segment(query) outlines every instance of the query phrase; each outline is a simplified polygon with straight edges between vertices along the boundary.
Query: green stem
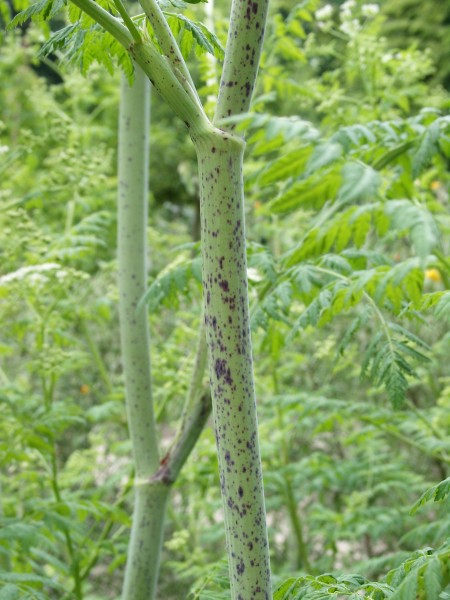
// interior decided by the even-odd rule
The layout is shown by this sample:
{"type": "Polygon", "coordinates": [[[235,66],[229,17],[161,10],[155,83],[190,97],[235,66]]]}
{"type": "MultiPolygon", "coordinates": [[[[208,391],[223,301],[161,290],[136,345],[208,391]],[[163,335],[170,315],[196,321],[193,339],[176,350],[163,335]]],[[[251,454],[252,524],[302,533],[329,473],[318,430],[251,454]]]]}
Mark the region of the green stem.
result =
{"type": "MultiPolygon", "coordinates": [[[[69,528],[63,525],[63,533],[71,562],[71,570],[74,583],[73,591],[77,600],[82,600],[83,598],[82,582],[79,561],[75,551],[73,542],[69,528]]],[[[55,499],[60,504],[64,503],[62,497],[59,487],[58,478],[58,472],[56,452],[56,448],[54,443],[51,456],[51,483],[55,499]]]]}
{"type": "Polygon", "coordinates": [[[157,1],[158,0],[140,0],[140,3],[155,33],[160,46],[164,54],[171,64],[174,70],[178,70],[189,84],[193,92],[197,97],[198,101],[200,102],[189,70],[182,55],[181,51],[177,43],[165,17],[157,1]]]}
{"type": "MultiPolygon", "coordinates": [[[[81,579],[84,581],[89,575],[91,571],[97,563],[102,551],[101,548],[103,543],[108,537],[115,523],[114,512],[118,508],[123,504],[133,486],[134,477],[130,478],[119,497],[110,508],[110,515],[106,521],[96,542],[96,547],[87,565],[86,565],[81,573],[81,579]]],[[[88,536],[92,535],[92,531],[88,531],[88,536]]]]}
{"type": "Polygon", "coordinates": [[[203,280],[206,331],[209,352],[210,378],[216,438],[217,443],[230,573],[231,595],[232,600],[272,599],[265,511],[258,437],[251,343],[249,323],[242,167],[244,144],[241,139],[220,130],[213,130],[202,138],[194,140],[198,156],[201,194],[203,280]]]}
{"type": "Polygon", "coordinates": [[[136,63],[140,66],[156,89],[176,115],[183,121],[190,130],[191,136],[197,136],[210,127],[209,122],[197,95],[187,81],[179,71],[174,71],[168,59],[160,54],[155,47],[148,43],[134,43],[129,48],[129,52],[136,63]]]}
{"type": "Polygon", "coordinates": [[[118,275],[121,348],[125,381],[128,418],[137,478],[148,477],[157,469],[159,458],[152,400],[150,360],[150,339],[146,307],[138,304],[147,287],[147,244],[146,240],[148,193],[148,143],[150,98],[148,81],[140,69],[136,69],[134,85],[130,88],[123,76],[119,122],[119,160],[118,169],[119,183],[118,206],[118,275]]]}
{"type": "Polygon", "coordinates": [[[411,400],[407,399],[407,403],[410,409],[417,417],[429,430],[437,439],[444,440],[445,436],[441,432],[436,429],[432,423],[422,411],[418,409],[415,405],[411,400]]]}
{"type": "Polygon", "coordinates": [[[102,358],[96,343],[91,334],[88,326],[85,320],[81,318],[80,325],[81,329],[93,358],[96,365],[101,378],[108,392],[111,393],[113,388],[109,375],[108,371],[102,358]]]}
{"type": "Polygon", "coordinates": [[[296,569],[302,569],[308,573],[311,573],[311,566],[309,561],[307,547],[304,539],[303,526],[297,507],[297,503],[293,491],[291,482],[289,478],[287,478],[285,483],[286,495],[286,502],[294,533],[297,546],[296,569]]]}
{"type": "MultiPolygon", "coordinates": [[[[295,560],[293,565],[295,570],[303,568],[306,572],[311,573],[311,565],[309,561],[306,543],[304,537],[302,520],[298,512],[298,507],[295,498],[290,477],[286,475],[285,482],[285,490],[286,506],[291,523],[297,549],[295,560]]],[[[287,437],[284,435],[281,441],[282,457],[281,465],[284,467],[290,463],[289,443],[287,437]]],[[[277,373],[278,365],[275,365],[272,375],[274,394],[279,395],[279,387],[277,373]]],[[[277,427],[281,432],[285,429],[283,421],[281,408],[277,405],[276,409],[277,413],[277,427]]]]}
{"type": "Polygon", "coordinates": [[[141,36],[134,23],[130,16],[128,14],[121,0],[113,0],[116,7],[126,26],[133,38],[136,42],[140,43],[142,40],[141,36]]]}
{"type": "Polygon", "coordinates": [[[122,600],[151,600],[155,597],[163,535],[166,506],[170,491],[170,487],[165,481],[154,481],[150,479],[135,479],[135,502],[130,542],[122,594],[122,600]]]}
{"type": "Polygon", "coordinates": [[[202,390],[202,385],[207,359],[205,328],[203,323],[199,330],[194,368],[180,423],[176,434],[168,452],[161,462],[160,468],[154,478],[161,479],[172,484],[178,476],[181,469],[196,443],[211,412],[211,400],[210,393],[202,390]]]}
{"type": "Polygon", "coordinates": [[[130,88],[124,76],[122,80],[119,122],[119,157],[118,232],[119,308],[122,354],[125,379],[127,412],[136,474],[135,505],[122,594],[123,600],[148,600],[154,598],[159,567],[159,559],[162,542],[165,507],[169,491],[168,485],[152,485],[151,477],[160,465],[153,406],[151,381],[149,329],[146,306],[139,302],[145,292],[147,284],[147,245],[148,171],[150,89],[148,80],[140,69],[136,68],[134,85],[130,88]]]}
{"type": "MultiPolygon", "coordinates": [[[[219,129],[211,128],[196,136],[191,134],[197,152],[200,182],[204,308],[209,357],[211,390],[225,523],[232,600],[270,600],[272,596],[270,566],[258,432],[249,317],[242,164],[244,148],[243,139],[219,129]]],[[[248,111],[258,69],[267,12],[267,0],[233,0],[229,31],[214,123],[222,127],[222,120],[248,111]]]]}
{"type": "MultiPolygon", "coordinates": [[[[115,17],[92,0],[70,0],[99,24],[119,42],[130,54],[133,59],[142,69],[160,94],[174,112],[190,129],[191,135],[198,135],[208,127],[209,123],[184,61],[174,66],[174,53],[180,52],[178,48],[172,54],[170,45],[168,52],[170,57],[161,55],[151,43],[143,42],[139,36],[139,40],[115,17]]],[[[164,15],[160,14],[163,21],[159,25],[163,30],[165,22],[168,29],[164,15]]],[[[167,32],[163,36],[166,46],[167,38],[167,32]]],[[[175,40],[173,40],[174,48],[176,48],[175,40]]]]}
{"type": "Polygon", "coordinates": [[[450,458],[447,456],[434,451],[413,440],[412,438],[399,432],[398,430],[380,423],[375,419],[368,417],[361,417],[362,420],[371,424],[376,428],[382,431],[407,445],[416,449],[420,452],[437,460],[445,464],[450,465],[450,458]]]}
{"type": "Polygon", "coordinates": [[[220,126],[220,121],[225,118],[248,112],[259,66],[259,61],[262,48],[265,26],[267,16],[268,0],[233,0],[232,4],[229,30],[221,79],[217,106],[214,119],[214,123],[220,126]]]}

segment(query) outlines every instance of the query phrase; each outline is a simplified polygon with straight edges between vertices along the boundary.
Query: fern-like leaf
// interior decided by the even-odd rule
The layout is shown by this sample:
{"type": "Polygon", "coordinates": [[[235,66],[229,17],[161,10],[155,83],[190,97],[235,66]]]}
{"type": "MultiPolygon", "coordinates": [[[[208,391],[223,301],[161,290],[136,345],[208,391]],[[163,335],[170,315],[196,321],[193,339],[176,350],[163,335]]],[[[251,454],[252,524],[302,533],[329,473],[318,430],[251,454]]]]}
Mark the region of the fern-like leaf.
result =
{"type": "Polygon", "coordinates": [[[411,514],[413,514],[421,507],[425,504],[432,500],[435,502],[438,502],[443,500],[450,495],[450,476],[448,478],[426,490],[413,506],[411,510],[411,514]]]}
{"type": "Polygon", "coordinates": [[[38,2],[32,4],[24,10],[18,13],[8,25],[8,30],[22,24],[29,19],[38,20],[48,20],[54,17],[63,8],[66,3],[66,0],[38,0],[38,2]]]}
{"type": "Polygon", "coordinates": [[[198,53],[207,52],[222,61],[224,55],[224,50],[217,36],[206,27],[203,23],[194,21],[181,14],[166,13],[167,21],[179,44],[181,50],[184,57],[188,58],[194,45],[198,53]]]}

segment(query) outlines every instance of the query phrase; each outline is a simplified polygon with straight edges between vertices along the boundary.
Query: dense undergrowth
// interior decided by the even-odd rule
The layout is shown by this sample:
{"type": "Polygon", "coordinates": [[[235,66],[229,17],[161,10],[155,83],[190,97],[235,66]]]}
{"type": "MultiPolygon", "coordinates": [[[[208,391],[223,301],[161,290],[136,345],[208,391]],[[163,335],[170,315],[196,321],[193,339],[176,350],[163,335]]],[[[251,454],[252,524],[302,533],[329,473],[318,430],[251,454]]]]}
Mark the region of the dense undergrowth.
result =
{"type": "MultiPolygon", "coordinates": [[[[448,372],[450,304],[449,209],[449,98],[443,89],[426,85],[434,69],[430,57],[413,50],[398,51],[379,35],[383,25],[375,14],[350,2],[331,13],[312,2],[285,9],[272,20],[253,111],[238,122],[247,134],[246,180],[251,307],[259,416],[272,563],[276,599],[364,598],[401,600],[450,598],[449,544],[450,382],[448,372]]],[[[25,41],[13,33],[4,36],[0,64],[0,154],[0,356],[0,485],[0,598],[70,598],[75,571],[82,580],[85,600],[118,598],[129,532],[132,476],[118,341],[115,243],[117,80],[93,66],[87,78],[65,69],[61,84],[50,86],[31,69],[43,33],[30,28],[25,41]]],[[[182,408],[200,316],[200,264],[195,234],[197,186],[186,136],[155,97],[152,120],[149,287],[146,297],[151,325],[154,396],[163,449],[182,408]]],[[[167,524],[159,598],[210,600],[229,597],[214,433],[207,427],[175,487],[167,524]]],[[[201,57],[198,76],[207,81],[211,65],[201,57]]]]}

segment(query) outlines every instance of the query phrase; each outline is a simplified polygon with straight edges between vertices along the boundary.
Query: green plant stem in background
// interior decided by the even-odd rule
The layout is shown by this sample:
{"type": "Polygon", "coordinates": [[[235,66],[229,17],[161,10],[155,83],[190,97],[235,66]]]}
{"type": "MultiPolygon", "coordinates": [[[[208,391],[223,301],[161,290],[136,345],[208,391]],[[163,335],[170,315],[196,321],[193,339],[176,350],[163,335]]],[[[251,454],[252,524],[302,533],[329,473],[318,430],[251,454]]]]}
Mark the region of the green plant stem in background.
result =
{"type": "Polygon", "coordinates": [[[150,87],[147,79],[140,69],[136,68],[135,80],[132,88],[122,79],[119,125],[119,161],[118,170],[119,182],[118,205],[118,275],[121,346],[127,398],[127,409],[137,478],[149,477],[155,470],[159,462],[152,398],[151,385],[149,328],[145,305],[138,304],[147,287],[147,244],[146,240],[148,193],[148,160],[150,87]]]}
{"type": "Polygon", "coordinates": [[[148,321],[145,303],[140,302],[147,287],[147,249],[146,236],[147,218],[149,107],[149,82],[143,71],[136,66],[135,82],[131,88],[123,77],[122,81],[119,126],[119,205],[118,221],[119,305],[122,353],[125,377],[128,417],[135,467],[135,505],[122,596],[123,600],[150,600],[154,597],[157,583],[166,509],[171,487],[195,444],[210,413],[211,405],[209,394],[203,392],[203,378],[206,362],[206,350],[204,326],[200,330],[194,367],[182,417],[170,451],[160,462],[159,458],[152,399],[148,321]]]}
{"type": "Polygon", "coordinates": [[[113,389],[107,368],[102,358],[101,354],[86,322],[84,319],[80,319],[80,328],[85,338],[88,347],[92,355],[94,361],[98,369],[99,374],[108,393],[111,393],[113,389]]]}
{"type": "Polygon", "coordinates": [[[122,596],[124,600],[147,600],[153,596],[156,585],[162,540],[165,506],[169,491],[166,486],[155,486],[150,484],[151,475],[158,469],[159,457],[153,409],[150,364],[149,329],[145,305],[138,304],[147,286],[147,245],[146,241],[148,194],[148,169],[150,86],[143,72],[137,67],[132,88],[122,77],[120,114],[119,119],[119,143],[118,246],[118,266],[119,306],[122,358],[125,378],[127,413],[135,467],[136,484],[134,513],[122,596]]]}
{"type": "MultiPolygon", "coordinates": [[[[79,558],[75,549],[70,530],[65,524],[63,530],[63,531],[66,544],[71,563],[71,572],[74,582],[73,594],[77,600],[83,600],[83,590],[81,573],[80,571],[79,558]]],[[[61,506],[64,502],[60,491],[58,479],[59,477],[56,452],[56,445],[53,441],[53,445],[51,457],[51,482],[52,488],[56,502],[61,506]]]]}
{"type": "Polygon", "coordinates": [[[195,360],[189,388],[180,422],[169,451],[161,462],[161,467],[158,476],[164,478],[167,482],[174,483],[182,467],[193,448],[211,412],[211,397],[209,392],[203,392],[203,380],[207,359],[206,337],[204,324],[202,323],[199,330],[195,360]]]}

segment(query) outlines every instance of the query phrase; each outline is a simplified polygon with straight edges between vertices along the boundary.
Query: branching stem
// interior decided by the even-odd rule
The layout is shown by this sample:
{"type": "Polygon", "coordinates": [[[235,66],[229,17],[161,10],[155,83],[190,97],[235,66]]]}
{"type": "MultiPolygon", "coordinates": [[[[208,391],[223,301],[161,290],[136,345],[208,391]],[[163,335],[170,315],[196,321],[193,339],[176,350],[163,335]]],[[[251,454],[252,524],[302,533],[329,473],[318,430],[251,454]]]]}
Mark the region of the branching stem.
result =
{"type": "Polygon", "coordinates": [[[142,42],[141,36],[133,21],[126,10],[121,0],[114,0],[114,3],[117,9],[125,24],[132,36],[134,40],[138,43],[142,42]]]}
{"type": "Polygon", "coordinates": [[[174,70],[178,70],[184,78],[188,81],[191,88],[194,92],[200,104],[200,102],[192,77],[183,57],[180,49],[177,43],[165,17],[157,1],[158,0],[140,0],[140,3],[155,33],[157,39],[164,54],[170,62],[174,70]]]}

